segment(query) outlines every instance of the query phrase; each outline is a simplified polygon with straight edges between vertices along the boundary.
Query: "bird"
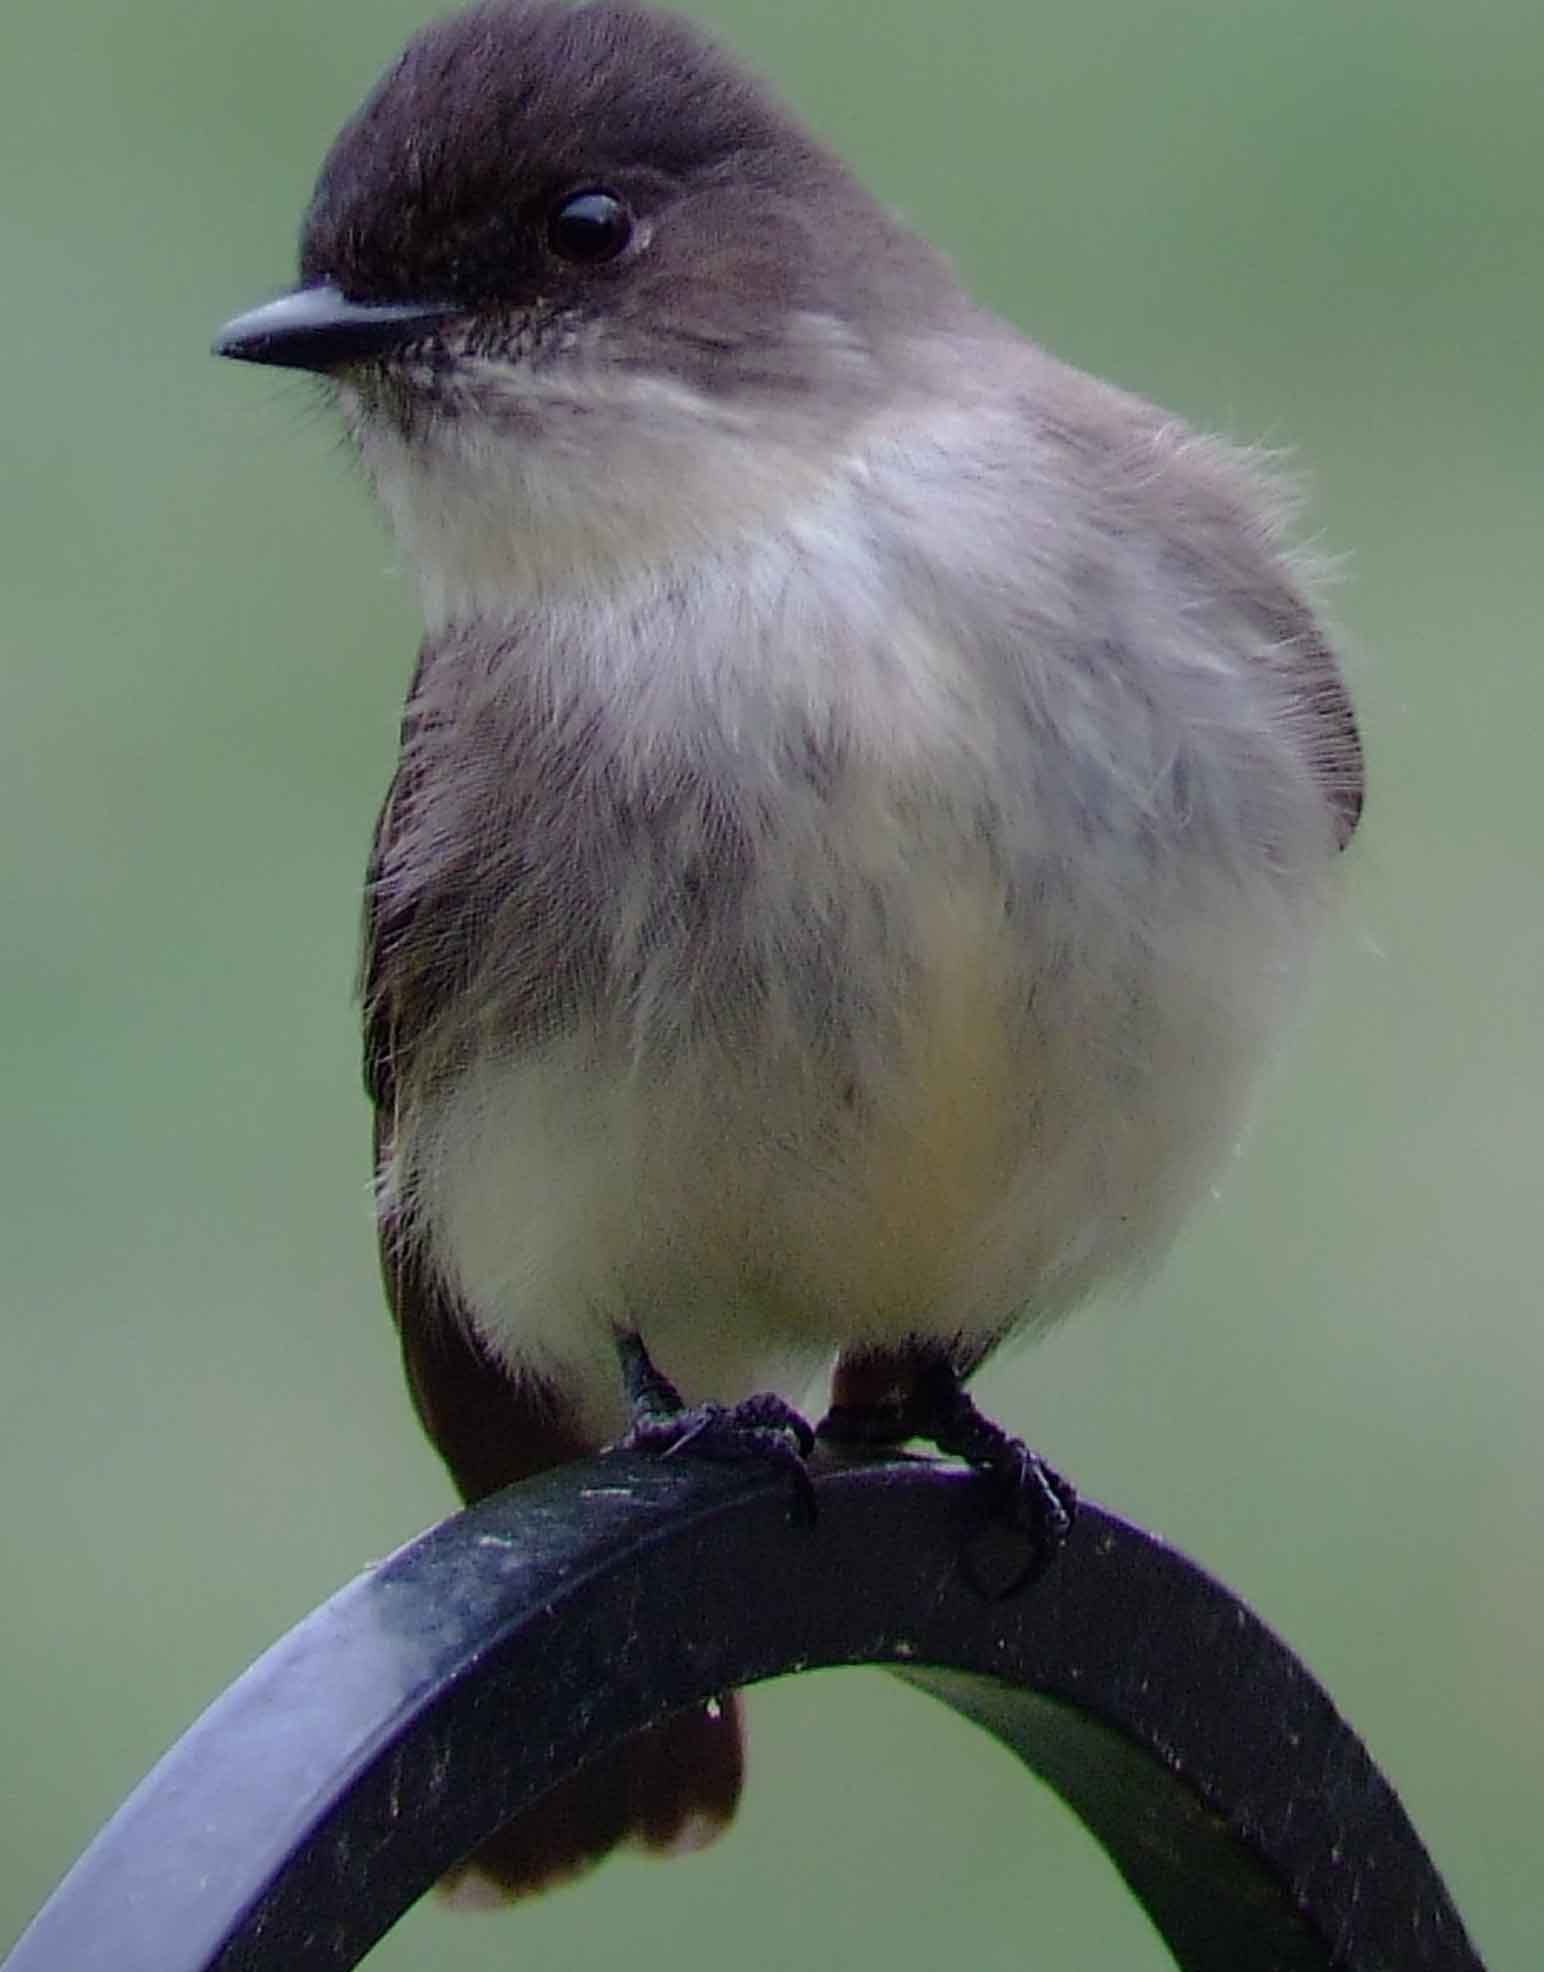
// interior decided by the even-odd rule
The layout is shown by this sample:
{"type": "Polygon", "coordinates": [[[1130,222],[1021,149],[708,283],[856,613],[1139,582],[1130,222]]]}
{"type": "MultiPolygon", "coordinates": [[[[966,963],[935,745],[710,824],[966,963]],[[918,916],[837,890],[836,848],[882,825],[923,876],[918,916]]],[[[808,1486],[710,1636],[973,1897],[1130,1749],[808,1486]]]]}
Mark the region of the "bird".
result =
{"type": "MultiPolygon", "coordinates": [[[[467,1501],[605,1446],[763,1459],[801,1476],[812,1433],[790,1394],[829,1371],[827,1438],[874,1445],[923,1438],[974,1463],[1049,1562],[1076,1512],[1072,1486],[973,1403],[965,1384],[994,1349],[1151,1270],[1239,1137],[1249,1093],[1333,907],[1364,792],[1359,733],[1282,476],[1271,463],[1067,364],[969,298],[948,259],[873,195],[770,89],[688,19],[617,0],[486,0],[422,29],[336,138],[302,224],[298,287],[230,322],[216,352],[322,376],[417,581],[425,632],[368,868],[361,982],[382,1265],[416,1411],[467,1501]]],[[[627,1840],[666,1854],[700,1847],[730,1821],[743,1781],[740,1708],[729,1693],[616,1748],[524,1812],[446,1879],[460,1899],[516,1898],[578,1873],[627,1840]]]]}

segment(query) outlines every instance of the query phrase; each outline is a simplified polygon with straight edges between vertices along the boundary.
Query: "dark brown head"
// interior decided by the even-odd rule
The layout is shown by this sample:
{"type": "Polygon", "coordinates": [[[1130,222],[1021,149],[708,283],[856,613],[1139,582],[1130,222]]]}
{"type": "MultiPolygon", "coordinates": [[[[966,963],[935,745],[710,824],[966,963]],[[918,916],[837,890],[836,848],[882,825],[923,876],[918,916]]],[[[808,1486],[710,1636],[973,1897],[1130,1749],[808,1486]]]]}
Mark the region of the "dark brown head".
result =
{"type": "Polygon", "coordinates": [[[544,369],[580,358],[668,376],[699,391],[794,393],[825,381],[834,355],[854,378],[890,336],[953,298],[953,282],[937,257],[878,206],[772,96],[683,19],[610,0],[567,7],[550,0],[492,0],[424,29],[343,130],[325,163],[301,236],[301,295],[232,323],[217,346],[227,355],[331,371],[416,350],[435,369],[464,353],[544,369]]]}

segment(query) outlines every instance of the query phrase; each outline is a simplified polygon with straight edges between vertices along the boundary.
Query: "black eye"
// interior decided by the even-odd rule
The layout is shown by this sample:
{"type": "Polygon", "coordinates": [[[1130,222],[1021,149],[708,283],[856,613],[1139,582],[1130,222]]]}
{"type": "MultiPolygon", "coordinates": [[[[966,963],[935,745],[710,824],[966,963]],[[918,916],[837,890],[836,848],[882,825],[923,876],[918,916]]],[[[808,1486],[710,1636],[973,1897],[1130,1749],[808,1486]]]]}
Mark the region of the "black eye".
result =
{"type": "Polygon", "coordinates": [[[633,216],[623,201],[604,189],[591,189],[566,195],[553,206],[547,222],[547,238],[550,249],[562,259],[581,265],[596,265],[615,259],[628,244],[633,232],[633,216]]]}

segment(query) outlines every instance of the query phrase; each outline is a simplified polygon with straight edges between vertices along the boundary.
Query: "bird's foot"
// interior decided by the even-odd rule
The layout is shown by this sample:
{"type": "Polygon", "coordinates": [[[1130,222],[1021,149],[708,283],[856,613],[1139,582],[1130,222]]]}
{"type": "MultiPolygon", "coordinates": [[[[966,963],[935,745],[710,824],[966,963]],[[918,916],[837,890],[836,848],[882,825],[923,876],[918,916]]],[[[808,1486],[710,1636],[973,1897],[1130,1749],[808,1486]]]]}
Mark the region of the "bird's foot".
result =
{"type": "Polygon", "coordinates": [[[994,1600],[1011,1596],[1043,1574],[1056,1559],[1073,1527],[1078,1499],[1073,1485],[1023,1442],[984,1416],[962,1387],[959,1376],[947,1362],[922,1364],[906,1397],[874,1405],[839,1404],[820,1422],[819,1435],[834,1442],[873,1446],[919,1438],[972,1465],[991,1481],[995,1512],[967,1549],[967,1566],[977,1589],[994,1600]]]}
{"type": "Polygon", "coordinates": [[[1009,1597],[1042,1575],[1057,1558],[1073,1526],[1078,1500],[1073,1486],[1021,1440],[983,1416],[950,1370],[927,1378],[928,1420],[923,1432],[940,1450],[962,1458],[990,1478],[998,1512],[967,1549],[967,1566],[978,1589],[993,1599],[1009,1597]]]}
{"type": "Polygon", "coordinates": [[[610,1449],[659,1457],[685,1455],[724,1462],[761,1461],[786,1474],[793,1490],[792,1517],[802,1524],[813,1525],[816,1517],[815,1495],[806,1461],[815,1444],[815,1432],[795,1409],[774,1393],[756,1394],[731,1407],[711,1402],[687,1407],[676,1387],[655,1368],[639,1336],[631,1334],[619,1338],[618,1349],[631,1410],[631,1425],[610,1449]]]}

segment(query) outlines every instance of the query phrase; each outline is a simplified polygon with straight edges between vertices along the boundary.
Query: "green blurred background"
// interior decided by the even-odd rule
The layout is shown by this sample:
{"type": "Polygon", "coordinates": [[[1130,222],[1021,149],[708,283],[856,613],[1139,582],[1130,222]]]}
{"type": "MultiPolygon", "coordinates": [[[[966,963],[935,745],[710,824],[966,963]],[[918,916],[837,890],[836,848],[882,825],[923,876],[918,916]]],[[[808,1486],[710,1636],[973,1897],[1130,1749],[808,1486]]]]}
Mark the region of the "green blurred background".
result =
{"type": "MultiPolygon", "coordinates": [[[[1538,1226],[1544,1051],[1544,866],[1540,830],[1544,10],[1535,1],[1147,0],[698,0],[888,197],[956,255],[977,290],[1063,354],[1240,438],[1294,446],[1312,481],[1311,526],[1346,562],[1338,601],[1371,753],[1371,800],[1342,929],[1248,1146],[1140,1306],[1100,1310],[984,1378],[985,1395],[1100,1498],[1155,1527],[1226,1576],[1306,1655],[1387,1766],[1496,1972],[1542,1962],[1544,1347],[1538,1226]]],[[[310,387],[206,358],[215,325],[288,280],[296,219],[333,130],[421,15],[422,0],[91,0],[9,10],[0,46],[5,303],[0,1041],[4,1095],[0,1369],[0,1944],[168,1741],[255,1653],[337,1584],[448,1508],[449,1488],[411,1422],[374,1273],[350,983],[360,867],[417,632],[408,585],[310,387]]],[[[1083,1833],[996,1749],[875,1672],[773,1686],[753,1698],[755,1780],[738,1830],[711,1855],[669,1868],[629,1859],[507,1920],[418,1909],[371,1960],[383,1967],[785,1967],[799,1962],[1143,1972],[1169,1961],[1083,1833]]]]}

